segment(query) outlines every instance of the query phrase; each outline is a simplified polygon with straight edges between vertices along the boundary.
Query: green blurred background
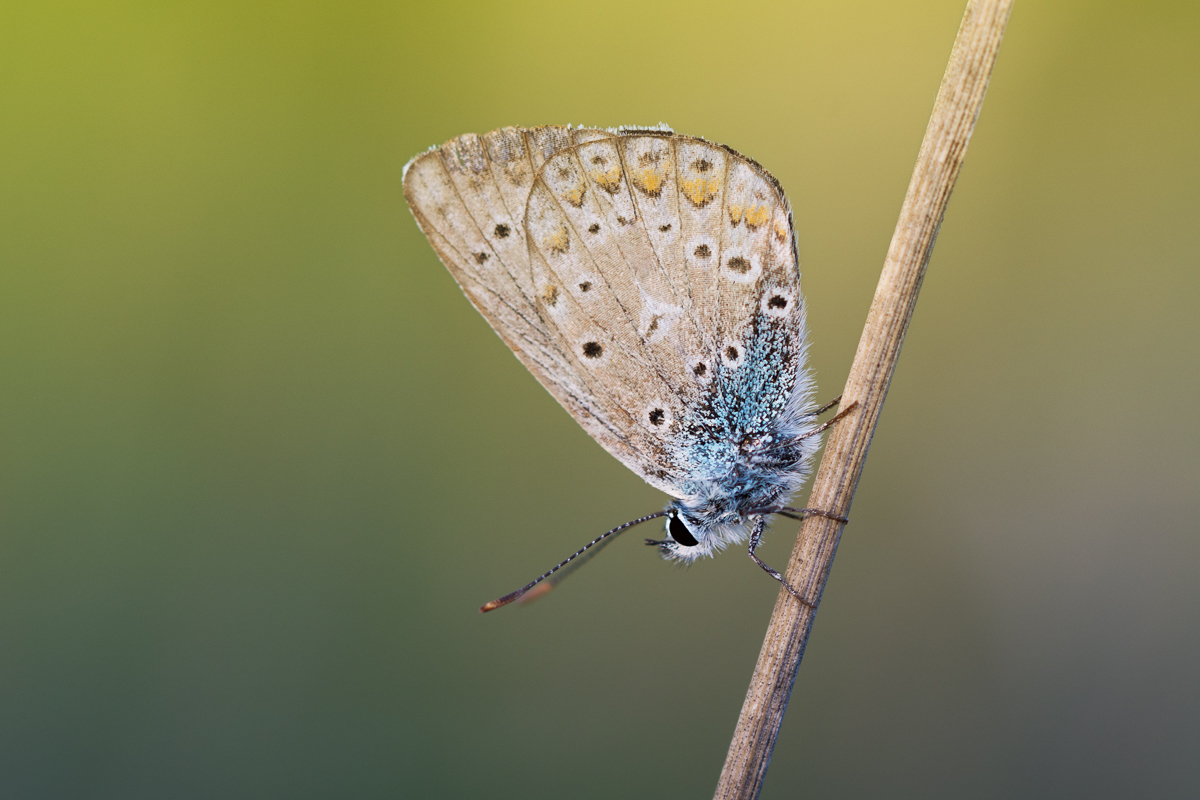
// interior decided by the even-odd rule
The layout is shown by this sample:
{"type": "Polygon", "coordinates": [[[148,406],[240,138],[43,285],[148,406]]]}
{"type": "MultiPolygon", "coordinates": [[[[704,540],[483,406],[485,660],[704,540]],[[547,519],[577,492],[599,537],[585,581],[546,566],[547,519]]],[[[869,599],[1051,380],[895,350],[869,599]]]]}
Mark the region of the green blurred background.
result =
{"type": "MultiPolygon", "coordinates": [[[[7,798],[707,797],[715,783],[777,588],[736,552],[680,572],[629,537],[540,604],[480,616],[478,604],[520,585],[602,530],[662,506],[663,498],[601,451],[529,376],[461,295],[411,220],[400,194],[400,168],[415,153],[463,132],[541,123],[668,124],[747,152],[779,177],[794,202],[821,398],[837,395],[848,369],[964,1],[731,4],[35,2],[0,5],[0,796],[7,798]]],[[[1200,320],[1200,14],[1195,3],[1019,2],[941,236],[768,775],[763,797],[1194,797],[1200,794],[1200,320]]],[[[795,525],[779,525],[765,557],[785,562],[795,525]]]]}

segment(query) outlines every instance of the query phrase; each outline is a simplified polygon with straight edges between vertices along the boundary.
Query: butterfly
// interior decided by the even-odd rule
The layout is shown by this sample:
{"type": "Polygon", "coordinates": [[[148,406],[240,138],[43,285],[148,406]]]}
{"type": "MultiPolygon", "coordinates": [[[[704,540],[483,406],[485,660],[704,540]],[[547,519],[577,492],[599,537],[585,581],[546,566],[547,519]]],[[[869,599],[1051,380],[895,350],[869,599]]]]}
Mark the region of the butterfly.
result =
{"type": "Polygon", "coordinates": [[[783,504],[808,478],[820,433],[852,409],[848,407],[822,426],[816,418],[839,401],[817,408],[807,358],[808,342],[792,214],[781,186],[762,166],[732,149],[661,126],[647,128],[504,127],[482,135],[465,134],[414,157],[403,169],[403,193],[421,230],[473,305],[535,377],[601,446],[650,484],[672,497],[664,510],[630,521],[600,536],[527,586],[481,607],[484,612],[547,592],[630,526],[665,517],[665,538],[647,540],[665,559],[686,563],[746,540],[750,557],[803,603],[807,601],[756,554],[768,515],[813,513],[845,520],[820,510],[792,508],[783,504]]]}

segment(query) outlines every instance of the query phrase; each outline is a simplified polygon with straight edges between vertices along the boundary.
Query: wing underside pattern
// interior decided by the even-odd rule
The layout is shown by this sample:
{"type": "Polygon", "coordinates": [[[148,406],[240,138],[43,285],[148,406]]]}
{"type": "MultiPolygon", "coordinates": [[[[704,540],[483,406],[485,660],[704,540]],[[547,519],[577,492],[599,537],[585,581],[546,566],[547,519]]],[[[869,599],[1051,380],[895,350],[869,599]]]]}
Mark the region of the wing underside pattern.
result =
{"type": "Polygon", "coordinates": [[[722,146],[663,130],[613,131],[547,126],[536,128],[504,128],[482,135],[466,134],[416,157],[405,169],[404,193],[420,227],[472,303],[533,374],[603,447],[654,486],[677,497],[687,492],[684,479],[697,476],[696,444],[733,441],[770,426],[808,385],[803,379],[804,314],[790,211],[778,183],[757,164],[722,146]]]}

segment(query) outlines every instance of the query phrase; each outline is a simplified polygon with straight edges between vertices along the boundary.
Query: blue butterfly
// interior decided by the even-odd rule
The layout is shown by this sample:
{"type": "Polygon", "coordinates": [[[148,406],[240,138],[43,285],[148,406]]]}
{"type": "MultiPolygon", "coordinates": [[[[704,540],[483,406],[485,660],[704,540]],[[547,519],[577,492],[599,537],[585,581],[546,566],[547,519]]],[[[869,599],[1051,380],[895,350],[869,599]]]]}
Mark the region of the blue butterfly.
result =
{"type": "Polygon", "coordinates": [[[846,408],[822,426],[816,417],[838,402],[816,409],[794,232],[789,205],[779,184],[763,167],[723,145],[673,133],[668,127],[606,130],[547,126],[467,134],[417,156],[404,168],[404,194],[419,225],[468,298],[536,378],[603,447],[641,477],[673,498],[663,510],[613,528],[525,587],[481,607],[485,611],[547,592],[627,528],[665,517],[665,539],[648,541],[666,559],[687,563],[748,539],[749,556],[802,602],[808,602],[756,554],[768,515],[834,514],[786,506],[787,499],[808,479],[821,432],[850,410],[846,408]]]}

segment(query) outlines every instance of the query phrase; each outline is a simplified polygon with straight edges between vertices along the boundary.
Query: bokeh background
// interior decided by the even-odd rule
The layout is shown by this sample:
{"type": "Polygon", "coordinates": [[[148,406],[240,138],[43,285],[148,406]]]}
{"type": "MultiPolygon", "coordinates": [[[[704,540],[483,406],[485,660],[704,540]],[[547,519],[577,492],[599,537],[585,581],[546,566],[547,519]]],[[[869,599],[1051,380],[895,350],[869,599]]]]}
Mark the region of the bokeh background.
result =
{"type": "MultiPolygon", "coordinates": [[[[964,2],[957,1],[822,3],[44,2],[16,0],[0,5],[0,796],[7,798],[693,798],[712,792],[777,589],[739,553],[676,571],[628,536],[541,603],[482,616],[478,604],[520,585],[602,530],[660,507],[664,499],[600,450],[540,388],[465,301],[412,222],[400,194],[401,166],[415,153],[458,134],[516,123],[668,124],[745,151],[778,175],[794,202],[821,397],[837,395],[844,380],[964,2]]],[[[1194,2],[1019,2],[933,260],[767,778],[763,797],[1189,798],[1200,795],[1200,255],[1200,15],[1194,2]]],[[[795,526],[778,525],[764,552],[784,564],[795,526]]]]}

